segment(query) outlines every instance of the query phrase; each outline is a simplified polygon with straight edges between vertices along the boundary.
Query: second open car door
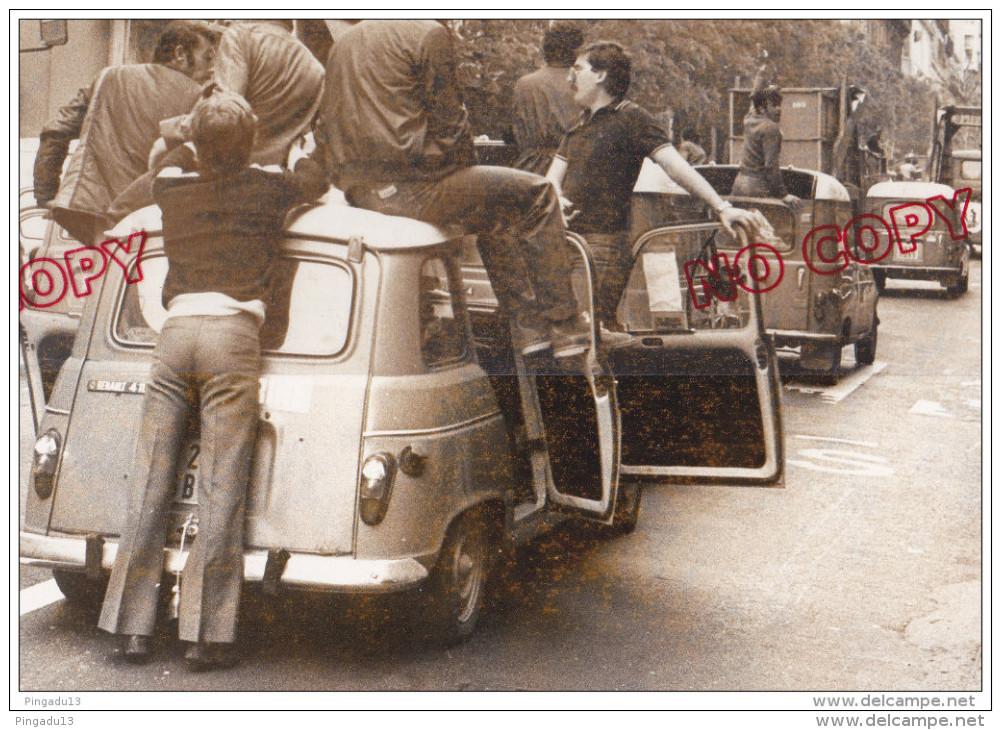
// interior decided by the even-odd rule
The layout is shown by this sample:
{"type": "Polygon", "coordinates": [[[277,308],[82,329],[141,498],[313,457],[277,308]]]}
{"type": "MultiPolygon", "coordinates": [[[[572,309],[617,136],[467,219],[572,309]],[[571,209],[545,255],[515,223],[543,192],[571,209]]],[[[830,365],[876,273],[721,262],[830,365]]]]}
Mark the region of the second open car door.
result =
{"type": "Polygon", "coordinates": [[[633,336],[632,342],[611,350],[605,357],[618,382],[616,390],[621,419],[621,479],[649,478],[662,483],[693,482],[741,485],[782,486],[783,450],[780,408],[780,386],[774,349],[764,330],[758,294],[752,292],[748,267],[756,262],[750,257],[719,253],[714,246],[721,227],[713,222],[657,228],[646,233],[634,243],[634,266],[616,314],[620,325],[633,336]]]}

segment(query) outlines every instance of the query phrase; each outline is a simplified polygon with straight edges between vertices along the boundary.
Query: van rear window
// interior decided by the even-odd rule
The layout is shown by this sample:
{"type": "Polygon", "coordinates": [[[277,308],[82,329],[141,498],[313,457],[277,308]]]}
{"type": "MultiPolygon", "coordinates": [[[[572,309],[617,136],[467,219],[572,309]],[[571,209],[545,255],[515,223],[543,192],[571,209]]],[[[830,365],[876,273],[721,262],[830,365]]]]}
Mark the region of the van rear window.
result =
{"type": "MultiPolygon", "coordinates": [[[[765,243],[780,251],[789,251],[798,243],[793,240],[794,221],[792,212],[789,207],[783,204],[773,206],[763,205],[750,205],[746,206],[748,210],[759,211],[767,220],[774,232],[774,237],[755,242],[765,243]]],[[[743,248],[743,244],[734,239],[725,229],[721,228],[717,234],[717,247],[726,250],[738,250],[743,248]]]]}
{"type": "Polygon", "coordinates": [[[963,180],[980,180],[982,173],[982,160],[963,160],[960,166],[960,175],[963,180]]]}
{"type": "MultiPolygon", "coordinates": [[[[327,356],[337,354],[346,346],[351,317],[354,283],[351,271],[336,262],[284,256],[276,268],[266,305],[267,317],[261,332],[262,351],[277,354],[327,356]]],[[[139,346],[153,346],[167,316],[161,300],[162,290],[168,267],[166,256],[152,255],[142,260],[142,281],[128,285],[123,281],[118,310],[113,325],[114,339],[124,345],[139,346]]]]}
{"type": "MultiPolygon", "coordinates": [[[[918,234],[923,230],[926,220],[920,220],[918,225],[914,226],[910,226],[906,225],[906,218],[898,214],[896,222],[900,229],[900,235],[918,234]]],[[[905,202],[894,202],[883,205],[882,216],[883,220],[891,224],[895,220],[891,214],[891,209],[908,204],[905,202]]],[[[938,231],[948,230],[948,225],[940,215],[933,215],[932,224],[929,230],[938,231]]]]}

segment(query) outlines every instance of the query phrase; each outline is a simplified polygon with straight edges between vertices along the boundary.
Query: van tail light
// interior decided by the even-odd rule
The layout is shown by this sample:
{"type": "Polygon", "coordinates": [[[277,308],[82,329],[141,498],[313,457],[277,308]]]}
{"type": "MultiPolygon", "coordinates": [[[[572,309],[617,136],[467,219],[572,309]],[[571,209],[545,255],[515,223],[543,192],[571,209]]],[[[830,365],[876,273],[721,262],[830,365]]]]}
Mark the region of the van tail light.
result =
{"type": "Polygon", "coordinates": [[[35,443],[30,476],[34,489],[40,499],[47,499],[52,493],[54,485],[54,478],[59,459],[61,448],[61,438],[59,433],[54,429],[49,428],[35,443]]]}
{"type": "Polygon", "coordinates": [[[380,452],[370,456],[364,461],[361,472],[360,499],[360,511],[362,520],[369,525],[378,525],[385,516],[387,510],[397,466],[395,458],[390,453],[380,452]]]}

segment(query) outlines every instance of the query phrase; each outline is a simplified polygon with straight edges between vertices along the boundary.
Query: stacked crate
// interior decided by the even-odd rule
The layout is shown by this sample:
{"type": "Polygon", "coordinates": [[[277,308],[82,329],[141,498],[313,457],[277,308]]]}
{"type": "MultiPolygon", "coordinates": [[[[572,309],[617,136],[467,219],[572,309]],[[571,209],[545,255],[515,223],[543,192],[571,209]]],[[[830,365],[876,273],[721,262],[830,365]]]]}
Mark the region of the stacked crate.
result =
{"type": "MultiPolygon", "coordinates": [[[[793,88],[782,90],[782,113],[780,128],[783,134],[783,144],[780,162],[782,166],[790,165],[811,170],[826,172],[831,170],[834,145],[839,133],[840,123],[840,93],[838,88],[793,88]]],[[[744,143],[743,120],[750,108],[750,89],[730,89],[730,162],[739,165],[744,143]]]]}

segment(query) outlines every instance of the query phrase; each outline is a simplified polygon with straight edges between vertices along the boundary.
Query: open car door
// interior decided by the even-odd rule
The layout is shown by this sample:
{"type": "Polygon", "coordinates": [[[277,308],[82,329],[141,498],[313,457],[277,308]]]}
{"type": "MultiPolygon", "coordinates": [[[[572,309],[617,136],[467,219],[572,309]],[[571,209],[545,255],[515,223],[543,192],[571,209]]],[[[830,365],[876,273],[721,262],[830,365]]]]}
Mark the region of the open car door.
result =
{"type": "Polygon", "coordinates": [[[639,237],[634,245],[634,266],[617,311],[618,323],[633,336],[632,342],[611,350],[606,358],[617,380],[617,396],[621,417],[621,479],[643,478],[720,484],[781,486],[783,477],[783,446],[780,407],[780,386],[774,349],[764,329],[758,295],[748,290],[763,272],[747,268],[767,264],[749,255],[716,252],[715,242],[721,227],[714,222],[656,228],[639,237]]]}
{"type": "Polygon", "coordinates": [[[611,524],[616,503],[620,449],[620,421],[613,378],[608,368],[597,356],[593,297],[595,277],[588,247],[580,236],[568,232],[568,256],[573,264],[573,284],[580,311],[592,325],[591,347],[583,355],[558,359],[548,357],[529,359],[525,367],[529,382],[523,382],[521,396],[526,415],[526,433],[545,442],[544,457],[533,463],[533,478],[537,485],[543,475],[549,502],[560,506],[561,510],[586,518],[611,524]],[[533,425],[532,411],[538,414],[539,422],[533,425]]]}
{"type": "Polygon", "coordinates": [[[592,324],[592,342],[585,354],[554,360],[549,351],[526,357],[512,351],[506,318],[498,314],[498,304],[473,237],[467,237],[463,247],[462,265],[467,307],[470,311],[479,362],[491,379],[497,396],[527,465],[533,497],[514,506],[516,522],[555,503],[563,511],[611,525],[617,496],[620,443],[620,422],[613,377],[608,367],[599,361],[594,347],[593,306],[594,275],[588,247],[581,237],[569,232],[567,254],[572,263],[573,284],[579,310],[592,324]]]}

